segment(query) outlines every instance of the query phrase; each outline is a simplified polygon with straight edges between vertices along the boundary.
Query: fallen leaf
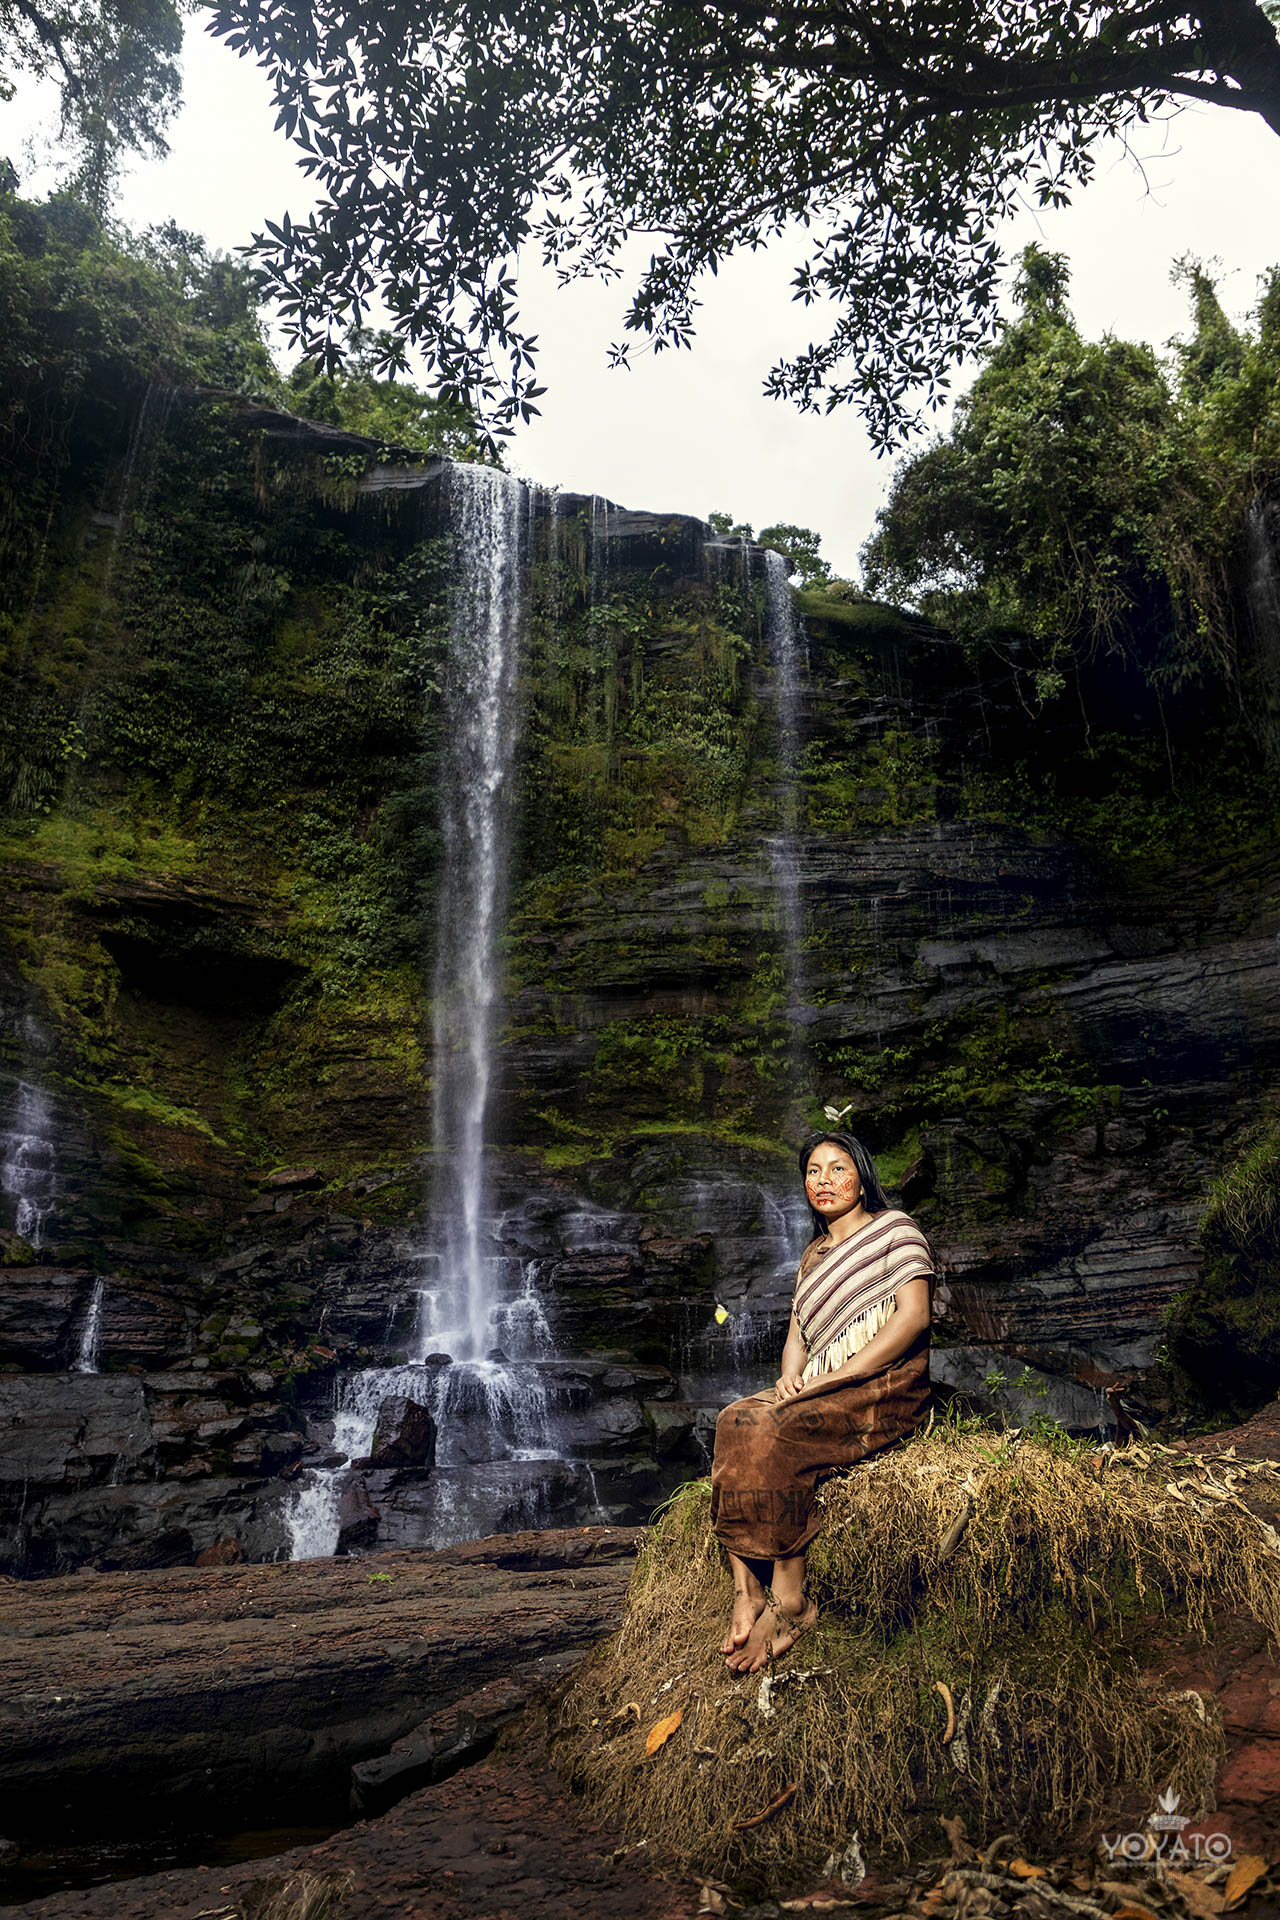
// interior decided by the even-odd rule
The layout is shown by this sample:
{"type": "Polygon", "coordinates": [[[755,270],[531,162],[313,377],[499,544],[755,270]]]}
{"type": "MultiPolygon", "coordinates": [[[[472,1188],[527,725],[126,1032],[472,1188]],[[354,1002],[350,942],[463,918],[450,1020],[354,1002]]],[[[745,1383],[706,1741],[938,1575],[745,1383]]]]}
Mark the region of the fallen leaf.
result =
{"type": "Polygon", "coordinates": [[[747,1819],[733,1823],[735,1831],[744,1831],[760,1826],[787,1807],[794,1798],[798,1790],[798,1781],[787,1786],[758,1814],[747,1819]]]}
{"type": "Polygon", "coordinates": [[[1031,1864],[1020,1856],[1008,1860],[1008,1871],[1020,1878],[1029,1879],[1044,1877],[1047,1872],[1046,1868],[1031,1864]]]}
{"type": "Polygon", "coordinates": [[[1134,1903],[1128,1903],[1117,1908],[1112,1915],[1112,1920],[1157,1920],[1157,1916],[1147,1907],[1134,1903]]]}
{"type": "Polygon", "coordinates": [[[1232,1869],[1222,1889],[1224,1907],[1229,1908],[1238,1903],[1244,1895],[1268,1869],[1268,1862],[1259,1855],[1245,1855],[1232,1865],[1232,1869]]]}
{"type": "Polygon", "coordinates": [[[683,1719],[683,1709],[677,1709],[674,1713],[656,1722],[650,1730],[646,1738],[645,1747],[646,1756],[651,1756],[665,1744],[679,1728],[683,1719]]]}

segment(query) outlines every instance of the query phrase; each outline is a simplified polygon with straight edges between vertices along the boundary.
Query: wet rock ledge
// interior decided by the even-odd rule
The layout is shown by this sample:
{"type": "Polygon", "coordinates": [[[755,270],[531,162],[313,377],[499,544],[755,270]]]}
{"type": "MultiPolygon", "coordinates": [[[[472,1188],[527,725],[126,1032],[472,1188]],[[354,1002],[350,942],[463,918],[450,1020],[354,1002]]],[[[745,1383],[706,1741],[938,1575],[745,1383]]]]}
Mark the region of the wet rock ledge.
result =
{"type": "Polygon", "coordinates": [[[461,1700],[555,1674],[568,1654],[584,1651],[618,1625],[640,1530],[598,1527],[500,1536],[433,1553],[403,1552],[327,1561],[79,1574],[32,1584],[0,1581],[0,1796],[5,1836],[22,1845],[45,1833],[127,1827],[189,1815],[266,1826],[322,1805],[345,1810],[354,1768],[403,1741],[420,1764],[423,1730],[461,1700]]]}

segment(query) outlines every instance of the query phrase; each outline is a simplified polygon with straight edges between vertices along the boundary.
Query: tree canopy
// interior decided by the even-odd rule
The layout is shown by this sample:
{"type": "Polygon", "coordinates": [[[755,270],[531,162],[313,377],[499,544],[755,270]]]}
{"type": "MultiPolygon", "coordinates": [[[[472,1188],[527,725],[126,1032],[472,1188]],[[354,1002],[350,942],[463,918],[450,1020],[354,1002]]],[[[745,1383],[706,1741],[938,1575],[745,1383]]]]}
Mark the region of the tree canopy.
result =
{"type": "Polygon", "coordinates": [[[1071,0],[1049,7],[1001,0],[496,0],[480,9],[454,0],[216,0],[211,30],[271,72],[281,124],[300,145],[321,197],[312,217],[269,223],[257,241],[258,259],[308,358],[337,365],[348,329],[381,300],[392,318],[391,354],[419,346],[439,387],[478,404],[498,433],[537,409],[536,342],[521,319],[514,260],[533,247],[563,276],[621,276],[624,244],[643,235],[654,249],[630,292],[617,362],[640,340],[658,350],[690,344],[702,281],[732,253],[799,236],[805,255],[793,273],[794,297],[828,329],[767,372],[766,390],[814,410],[854,402],[879,447],[894,447],[945,394],[954,368],[998,331],[1002,258],[996,232],[1019,198],[1056,205],[1089,177],[1098,139],[1191,100],[1257,113],[1280,132],[1280,46],[1270,7],[1251,0],[1071,0]]]}
{"type": "Polygon", "coordinates": [[[1017,284],[1021,310],[959,403],[951,433],[901,466],[863,558],[869,589],[915,606],[977,645],[1020,654],[1041,701],[1061,695],[1082,661],[1109,653],[1123,655],[1162,694],[1193,684],[1237,683],[1238,583],[1245,510],[1259,486],[1280,472],[1280,270],[1270,274],[1251,330],[1238,331],[1225,316],[1210,277],[1192,260],[1174,270],[1191,295],[1195,328],[1168,371],[1150,348],[1111,337],[1086,341],[1069,314],[1064,257],[1028,248],[1017,284]]]}
{"type": "Polygon", "coordinates": [[[180,79],[177,61],[182,42],[181,9],[175,0],[0,0],[0,100],[12,97],[18,78],[53,79],[61,89],[63,138],[70,165],[67,187],[101,214],[105,210],[115,172],[127,151],[166,153],[164,131],[179,99],[180,79]]]}

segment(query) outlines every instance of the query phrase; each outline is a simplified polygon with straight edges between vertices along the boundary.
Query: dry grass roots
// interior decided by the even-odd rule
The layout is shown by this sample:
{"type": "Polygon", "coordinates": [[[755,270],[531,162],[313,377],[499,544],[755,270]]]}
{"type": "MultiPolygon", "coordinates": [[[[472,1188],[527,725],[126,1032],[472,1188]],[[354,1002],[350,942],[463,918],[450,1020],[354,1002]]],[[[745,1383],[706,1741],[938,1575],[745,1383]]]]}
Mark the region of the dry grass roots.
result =
{"type": "Polygon", "coordinates": [[[623,1628],[573,1676],[552,1719],[553,1753],[593,1811],[690,1870],[764,1884],[822,1872],[854,1850],[936,1851],[939,1818],[962,1818],[974,1833],[1017,1832],[1024,1846],[1059,1852],[1072,1836],[1106,1820],[1143,1819],[1165,1787],[1179,1794],[1183,1813],[1207,1811],[1224,1744],[1215,1704],[1201,1695],[1145,1686],[1126,1639],[1164,1614],[1205,1638],[1217,1605],[1255,1618],[1280,1642],[1280,1536],[1247,1499],[1280,1499],[1280,1463],[1193,1458],[1149,1442],[1101,1453],[1079,1442],[936,1426],[826,1484],[824,1530],[809,1553],[809,1587],[820,1607],[819,1623],[786,1658],[751,1677],[730,1673],[717,1650],[732,1592],[727,1562],[709,1527],[709,1482],[684,1487],[653,1528],[636,1567],[623,1628]],[[646,1754],[650,1733],[663,1721],[675,1723],[646,1754]]]}
{"type": "Polygon", "coordinates": [[[241,1896],[236,1920],[339,1920],[355,1878],[351,1871],[314,1873],[301,1871],[284,1877],[275,1877],[257,1882],[248,1887],[241,1896]]]}

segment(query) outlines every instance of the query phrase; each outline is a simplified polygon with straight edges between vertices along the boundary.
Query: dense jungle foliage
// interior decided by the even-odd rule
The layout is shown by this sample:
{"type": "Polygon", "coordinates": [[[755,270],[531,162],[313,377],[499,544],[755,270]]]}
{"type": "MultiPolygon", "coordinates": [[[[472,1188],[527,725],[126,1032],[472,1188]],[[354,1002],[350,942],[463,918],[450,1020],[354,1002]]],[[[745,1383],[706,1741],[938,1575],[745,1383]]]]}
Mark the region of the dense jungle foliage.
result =
{"type": "Polygon", "coordinates": [[[1025,709],[1028,739],[1009,742],[1009,765],[988,787],[987,802],[1000,807],[1018,793],[1033,817],[1066,825],[1113,852],[1141,855],[1256,836],[1273,815],[1272,769],[1280,758],[1280,691],[1250,580],[1249,519],[1280,477],[1280,271],[1268,275],[1249,327],[1231,325],[1208,274],[1192,260],[1173,269],[1191,299],[1193,327],[1168,364],[1145,344],[1082,338],[1068,308],[1066,260],[1033,247],[1024,254],[1018,286],[1022,309],[959,404],[951,432],[901,466],[862,559],[869,590],[917,609],[960,639],[976,674],[1014,673],[1025,709]],[[1052,735],[1060,743],[1047,758],[1036,745],[1052,735]]]}
{"type": "Polygon", "coordinates": [[[1030,247],[1017,283],[1022,309],[957,407],[953,431],[901,467],[863,558],[870,590],[920,609],[977,648],[1023,647],[1042,704],[1060,698],[1085,662],[1109,653],[1132,665],[1158,694],[1176,694],[1191,683],[1238,685],[1241,668],[1240,562],[1246,514],[1253,496],[1280,471],[1280,269],[1272,271],[1258,302],[1252,332],[1231,326],[1208,275],[1193,261],[1174,269],[1192,297],[1195,331],[1177,347],[1173,378],[1151,347],[1111,338],[1085,340],[1069,314],[1066,258],[1030,247]]]}

